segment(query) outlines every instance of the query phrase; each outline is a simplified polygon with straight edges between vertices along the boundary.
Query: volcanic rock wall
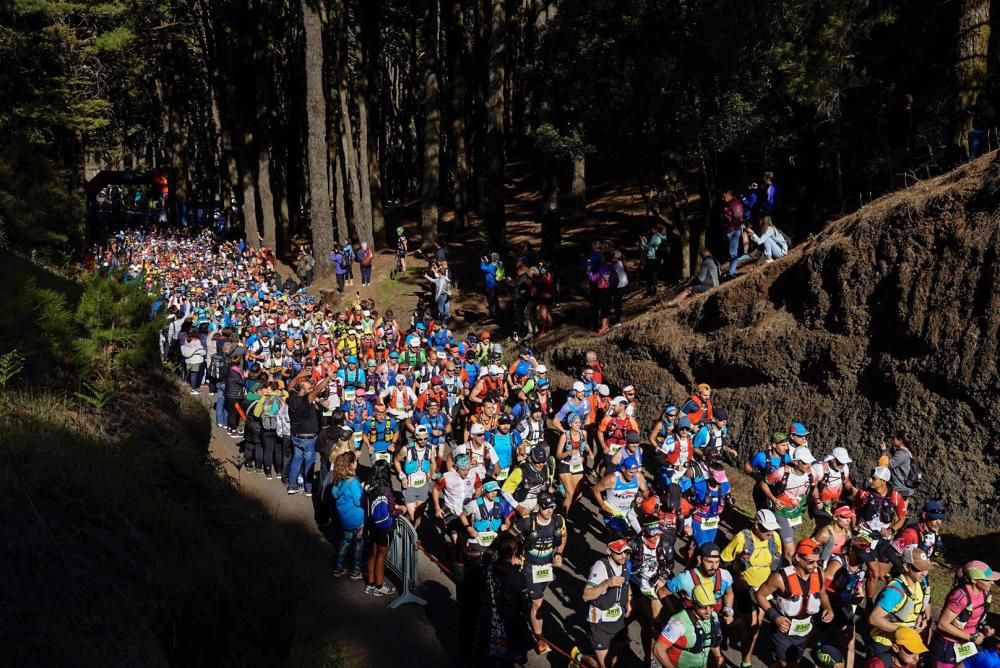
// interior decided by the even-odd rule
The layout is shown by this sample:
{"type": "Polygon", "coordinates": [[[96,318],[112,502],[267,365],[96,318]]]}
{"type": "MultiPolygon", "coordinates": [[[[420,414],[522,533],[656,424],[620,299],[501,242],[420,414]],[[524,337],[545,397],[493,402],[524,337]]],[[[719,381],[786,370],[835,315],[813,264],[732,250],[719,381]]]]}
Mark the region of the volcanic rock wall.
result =
{"type": "MultiPolygon", "coordinates": [[[[641,424],[649,428],[665,404],[682,402],[696,383],[708,382],[715,390],[717,404],[726,407],[742,455],[765,443],[769,433],[797,420],[809,425],[813,450],[822,455],[837,445],[846,447],[857,461],[854,479],[863,483],[875,460],[877,444],[897,427],[909,430],[927,477],[917,496],[943,498],[955,514],[993,523],[1000,517],[1000,448],[996,442],[1000,389],[998,368],[1000,311],[1000,160],[994,153],[948,174],[883,198],[832,224],[781,260],[755,270],[676,309],[659,307],[585,346],[598,352],[613,385],[635,384],[639,387],[641,424]]],[[[571,372],[585,348],[566,345],[551,352],[556,363],[571,372]]]]}

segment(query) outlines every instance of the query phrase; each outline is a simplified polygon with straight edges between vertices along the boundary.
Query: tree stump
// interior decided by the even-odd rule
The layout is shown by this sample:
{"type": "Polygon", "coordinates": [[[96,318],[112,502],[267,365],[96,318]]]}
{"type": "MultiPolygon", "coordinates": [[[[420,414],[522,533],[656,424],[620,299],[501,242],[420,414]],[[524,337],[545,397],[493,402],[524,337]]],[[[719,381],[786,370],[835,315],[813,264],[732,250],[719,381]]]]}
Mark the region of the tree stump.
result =
{"type": "Polygon", "coordinates": [[[340,305],[343,296],[335,289],[329,288],[331,289],[320,289],[320,305],[325,306],[336,307],[340,305]]]}

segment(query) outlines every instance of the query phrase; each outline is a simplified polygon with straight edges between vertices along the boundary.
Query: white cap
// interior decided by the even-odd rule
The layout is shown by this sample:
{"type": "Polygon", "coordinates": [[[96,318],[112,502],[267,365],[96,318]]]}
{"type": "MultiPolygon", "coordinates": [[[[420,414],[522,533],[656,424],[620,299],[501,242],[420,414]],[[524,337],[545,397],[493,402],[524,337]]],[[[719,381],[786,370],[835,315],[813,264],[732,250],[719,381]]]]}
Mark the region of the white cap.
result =
{"type": "Polygon", "coordinates": [[[543,364],[538,364],[536,368],[536,372],[539,373],[547,373],[547,367],[543,364]]]}
{"type": "Polygon", "coordinates": [[[610,388],[604,384],[599,384],[596,388],[598,394],[605,397],[610,395],[610,388]]]}
{"type": "Polygon", "coordinates": [[[852,460],[849,455],[846,449],[842,447],[837,447],[832,450],[832,455],[839,463],[844,464],[852,463],[852,460]]]}
{"type": "Polygon", "coordinates": [[[301,321],[297,318],[293,318],[290,323],[292,327],[297,328],[301,327],[301,321]]]}
{"type": "Polygon", "coordinates": [[[572,386],[572,390],[578,392],[583,392],[585,391],[585,387],[583,383],[579,381],[575,381],[572,386]]]}
{"type": "Polygon", "coordinates": [[[362,311],[362,315],[365,317],[369,317],[371,315],[370,311],[366,309],[362,311]]]}
{"type": "Polygon", "coordinates": [[[792,460],[808,464],[813,464],[816,460],[808,447],[800,446],[794,449],[792,453],[792,460]]]}
{"type": "Polygon", "coordinates": [[[755,521],[768,530],[778,530],[779,528],[776,517],[772,511],[767,509],[760,509],[755,515],[755,521]]]}
{"type": "Polygon", "coordinates": [[[480,424],[476,423],[470,427],[470,434],[475,435],[480,435],[485,434],[486,431],[484,426],[480,424]]]}
{"type": "Polygon", "coordinates": [[[872,476],[887,482],[891,479],[891,473],[889,469],[885,467],[879,466],[874,469],[872,476]]]}
{"type": "Polygon", "coordinates": [[[622,391],[625,392],[635,391],[635,388],[632,384],[625,386],[622,391]]]}
{"type": "Polygon", "coordinates": [[[420,345],[420,338],[416,336],[411,336],[406,339],[406,345],[412,347],[416,347],[420,345]]]}
{"type": "Polygon", "coordinates": [[[502,375],[504,371],[503,367],[496,365],[489,365],[488,369],[490,374],[494,376],[502,375]]]}
{"type": "Polygon", "coordinates": [[[619,404],[626,405],[630,402],[623,396],[617,396],[611,400],[611,404],[619,404]]]}
{"type": "Polygon", "coordinates": [[[426,425],[417,426],[414,433],[418,436],[429,436],[429,430],[426,425]]]}

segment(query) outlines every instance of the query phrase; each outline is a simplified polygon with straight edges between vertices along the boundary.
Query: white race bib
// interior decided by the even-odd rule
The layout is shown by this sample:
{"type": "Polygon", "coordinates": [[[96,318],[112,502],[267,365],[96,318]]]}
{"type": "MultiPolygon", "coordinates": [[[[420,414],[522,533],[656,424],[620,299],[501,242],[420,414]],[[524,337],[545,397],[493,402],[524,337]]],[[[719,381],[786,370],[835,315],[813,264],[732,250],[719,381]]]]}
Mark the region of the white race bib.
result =
{"type": "Polygon", "coordinates": [[[800,637],[807,636],[811,631],[813,626],[811,617],[806,619],[792,619],[788,634],[792,636],[796,636],[800,637]]]}
{"type": "Polygon", "coordinates": [[[497,537],[498,533],[494,531],[479,531],[477,540],[478,544],[484,547],[489,547],[494,541],[497,537]]]}
{"type": "Polygon", "coordinates": [[[978,653],[978,647],[973,641],[960,644],[956,644],[954,648],[956,659],[960,662],[973,656],[978,653]]]}
{"type": "Polygon", "coordinates": [[[495,481],[502,481],[506,480],[509,475],[510,469],[503,469],[499,470],[495,476],[495,481]]]}
{"type": "Polygon", "coordinates": [[[619,620],[623,615],[623,608],[617,604],[608,609],[601,611],[600,618],[600,622],[614,622],[619,620]]]}
{"type": "Polygon", "coordinates": [[[701,530],[706,531],[717,529],[719,527],[720,519],[718,516],[706,518],[701,521],[701,530]]]}
{"type": "Polygon", "coordinates": [[[790,527],[796,527],[802,524],[802,515],[797,516],[788,518],[788,523],[790,527]]]}
{"type": "Polygon", "coordinates": [[[617,452],[621,450],[624,444],[609,444],[609,453],[614,456],[617,452]]]}
{"type": "Polygon", "coordinates": [[[391,462],[391,453],[387,452],[376,452],[373,457],[373,461],[378,462],[376,461],[380,461],[391,462]]]}
{"type": "Polygon", "coordinates": [[[569,469],[570,474],[577,474],[582,473],[584,469],[584,465],[582,460],[579,456],[575,456],[570,458],[569,469]]]}
{"type": "Polygon", "coordinates": [[[421,470],[420,470],[409,475],[409,487],[414,488],[421,487],[425,485],[427,481],[427,476],[425,472],[421,470]]]}
{"type": "Polygon", "coordinates": [[[532,582],[537,583],[553,582],[554,576],[553,568],[552,564],[548,564],[544,565],[531,565],[532,582]]]}

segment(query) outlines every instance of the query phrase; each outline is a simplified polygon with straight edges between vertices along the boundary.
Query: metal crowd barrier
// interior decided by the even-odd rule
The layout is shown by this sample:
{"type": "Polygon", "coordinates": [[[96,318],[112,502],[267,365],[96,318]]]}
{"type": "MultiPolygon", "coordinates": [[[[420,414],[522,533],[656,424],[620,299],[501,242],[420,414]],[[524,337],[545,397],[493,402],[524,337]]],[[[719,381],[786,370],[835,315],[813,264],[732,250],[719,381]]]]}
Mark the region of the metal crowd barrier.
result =
{"type": "Polygon", "coordinates": [[[389,546],[386,563],[390,571],[396,575],[401,582],[401,595],[389,604],[388,608],[395,608],[408,603],[423,605],[428,603],[413,592],[420,586],[417,556],[417,536],[415,528],[404,514],[395,520],[394,527],[389,546]]]}

